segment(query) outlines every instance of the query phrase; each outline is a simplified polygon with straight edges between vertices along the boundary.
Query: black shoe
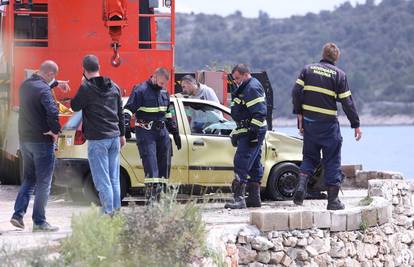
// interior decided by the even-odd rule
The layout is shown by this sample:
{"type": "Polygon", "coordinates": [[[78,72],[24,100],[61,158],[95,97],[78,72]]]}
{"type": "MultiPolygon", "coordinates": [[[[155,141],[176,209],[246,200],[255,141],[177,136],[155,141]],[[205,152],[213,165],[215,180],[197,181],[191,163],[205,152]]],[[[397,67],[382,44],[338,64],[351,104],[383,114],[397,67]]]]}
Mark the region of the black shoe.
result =
{"type": "Polygon", "coordinates": [[[234,194],[234,202],[232,203],[226,203],[224,207],[224,208],[229,209],[243,209],[247,208],[245,200],[245,192],[246,184],[242,183],[238,180],[234,180],[232,186],[232,187],[234,194]]]}
{"type": "Polygon", "coordinates": [[[248,194],[247,198],[245,200],[247,208],[248,207],[261,207],[261,203],[260,190],[261,188],[260,183],[254,182],[249,182],[246,187],[246,190],[248,194]]]}
{"type": "Polygon", "coordinates": [[[304,173],[300,173],[299,178],[299,179],[294,195],[293,200],[294,204],[299,205],[303,205],[303,202],[306,195],[307,189],[307,185],[309,181],[309,175],[308,175],[304,173]]]}
{"type": "Polygon", "coordinates": [[[59,230],[59,228],[55,226],[50,225],[48,222],[43,222],[45,223],[39,224],[41,225],[33,224],[33,232],[55,232],[59,230]]]}
{"type": "Polygon", "coordinates": [[[165,184],[159,183],[152,183],[147,185],[146,184],[145,196],[147,200],[147,203],[150,204],[155,202],[159,202],[160,198],[161,198],[161,194],[164,190],[165,193],[165,184]]]}
{"type": "Polygon", "coordinates": [[[328,199],[327,210],[341,210],[345,209],[345,205],[339,200],[338,195],[339,191],[339,187],[335,186],[332,186],[328,187],[328,199]]]}
{"type": "Polygon", "coordinates": [[[14,226],[18,228],[23,229],[25,228],[25,226],[22,218],[19,219],[12,217],[10,221],[10,223],[14,226]]]}

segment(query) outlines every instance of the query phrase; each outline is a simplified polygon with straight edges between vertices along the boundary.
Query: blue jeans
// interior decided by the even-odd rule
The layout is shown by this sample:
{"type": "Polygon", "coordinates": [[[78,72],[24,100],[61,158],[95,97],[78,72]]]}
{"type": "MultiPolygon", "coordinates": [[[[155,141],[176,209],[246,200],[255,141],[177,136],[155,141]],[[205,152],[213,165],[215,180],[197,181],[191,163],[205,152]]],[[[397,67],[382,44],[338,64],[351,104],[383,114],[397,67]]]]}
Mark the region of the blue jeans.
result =
{"type": "Polygon", "coordinates": [[[96,189],[99,193],[100,202],[105,213],[110,214],[121,207],[120,190],[120,160],[119,156],[120,152],[120,138],[118,137],[100,140],[88,140],[88,158],[94,184],[96,189]]]}
{"type": "Polygon", "coordinates": [[[50,191],[55,159],[54,152],[54,143],[41,143],[21,142],[21,149],[20,147],[23,163],[23,182],[21,186],[15,202],[13,218],[18,219],[22,219],[26,212],[31,196],[36,188],[32,218],[35,225],[40,225],[46,222],[45,211],[50,191]]]}

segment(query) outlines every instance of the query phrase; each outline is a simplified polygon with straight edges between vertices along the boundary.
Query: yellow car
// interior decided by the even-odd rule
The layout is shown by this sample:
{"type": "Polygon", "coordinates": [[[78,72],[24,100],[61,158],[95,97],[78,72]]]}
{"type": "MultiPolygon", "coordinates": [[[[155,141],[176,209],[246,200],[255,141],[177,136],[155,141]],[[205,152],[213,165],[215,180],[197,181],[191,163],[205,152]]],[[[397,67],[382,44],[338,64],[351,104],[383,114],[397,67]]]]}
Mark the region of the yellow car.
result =
{"type": "MultiPolygon", "coordinates": [[[[178,126],[182,143],[182,150],[177,150],[172,140],[173,152],[170,179],[170,184],[180,185],[181,190],[185,193],[196,194],[200,192],[209,192],[219,189],[229,189],[234,176],[233,169],[233,161],[235,150],[231,143],[229,135],[236,126],[230,115],[230,110],[223,105],[203,100],[182,98],[171,96],[170,109],[178,126]],[[193,127],[194,124],[203,125],[202,132],[199,127],[193,127]]],[[[302,159],[302,140],[280,133],[268,131],[263,145],[262,162],[265,168],[262,186],[270,200],[280,200],[292,198],[297,181],[298,173],[298,166],[302,159]]],[[[96,200],[96,192],[93,185],[87,158],[87,144],[81,132],[82,117],[80,112],[74,114],[64,127],[58,141],[58,150],[56,154],[55,176],[54,185],[66,187],[71,194],[77,194],[81,192],[88,200],[96,200]]],[[[121,152],[121,198],[128,194],[141,193],[144,185],[144,175],[142,163],[138,151],[134,133],[121,152]]],[[[319,191],[319,174],[310,183],[314,190],[319,191]]]]}

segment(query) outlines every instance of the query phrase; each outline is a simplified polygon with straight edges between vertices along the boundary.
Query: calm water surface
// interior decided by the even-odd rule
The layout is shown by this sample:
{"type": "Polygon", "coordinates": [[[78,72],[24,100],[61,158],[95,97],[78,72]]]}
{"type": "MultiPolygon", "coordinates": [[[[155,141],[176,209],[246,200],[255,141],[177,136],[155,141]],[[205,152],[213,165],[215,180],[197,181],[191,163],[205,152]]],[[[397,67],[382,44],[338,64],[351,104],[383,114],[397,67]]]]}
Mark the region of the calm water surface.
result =
{"type": "MultiPolygon", "coordinates": [[[[341,129],[343,138],[342,157],[342,164],[362,164],[364,170],[389,170],[402,172],[406,179],[414,179],[414,126],[379,126],[361,127],[363,134],[362,139],[357,143],[354,138],[354,130],[344,125],[341,129]]],[[[291,135],[298,136],[298,130],[293,127],[280,127],[276,130],[291,135]]]]}

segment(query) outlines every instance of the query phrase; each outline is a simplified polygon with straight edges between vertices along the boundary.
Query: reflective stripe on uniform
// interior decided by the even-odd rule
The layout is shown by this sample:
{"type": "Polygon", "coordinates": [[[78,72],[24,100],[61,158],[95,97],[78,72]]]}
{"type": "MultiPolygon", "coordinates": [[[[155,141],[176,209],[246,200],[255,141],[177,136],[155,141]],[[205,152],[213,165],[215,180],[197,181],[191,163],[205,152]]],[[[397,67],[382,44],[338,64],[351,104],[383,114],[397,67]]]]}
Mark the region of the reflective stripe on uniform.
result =
{"type": "Polygon", "coordinates": [[[232,133],[231,131],[230,136],[236,135],[242,133],[247,133],[248,131],[248,129],[246,128],[239,128],[241,129],[236,129],[232,130],[232,133]]]}
{"type": "Polygon", "coordinates": [[[337,111],[335,110],[326,109],[313,106],[303,104],[302,107],[305,110],[311,111],[324,114],[336,116],[337,115],[337,111]]]}
{"type": "Polygon", "coordinates": [[[307,86],[304,86],[304,90],[309,91],[317,92],[320,93],[335,97],[335,99],[337,95],[336,94],[334,91],[320,87],[312,86],[305,85],[307,86]]]}
{"type": "Polygon", "coordinates": [[[172,118],[172,114],[169,112],[167,113],[166,113],[165,117],[168,119],[172,118]]]}
{"type": "Polygon", "coordinates": [[[350,92],[349,90],[345,92],[338,95],[339,98],[341,99],[351,96],[351,90],[350,92]]]}
{"type": "Polygon", "coordinates": [[[144,184],[151,183],[162,183],[166,184],[168,181],[167,179],[163,178],[145,178],[144,180],[144,184]]]}
{"type": "Polygon", "coordinates": [[[252,119],[251,122],[251,123],[260,127],[262,127],[267,125],[267,122],[265,121],[262,122],[256,119],[252,119]]]}
{"type": "Polygon", "coordinates": [[[298,85],[305,86],[305,84],[303,80],[299,79],[297,79],[296,82],[298,85]]]}
{"type": "Polygon", "coordinates": [[[167,111],[168,107],[166,106],[161,106],[157,107],[141,107],[137,110],[140,111],[146,112],[150,113],[163,112],[167,111]]]}
{"type": "Polygon", "coordinates": [[[257,98],[252,100],[246,103],[246,106],[249,107],[250,107],[258,103],[263,102],[265,101],[265,97],[259,97],[257,98]]]}
{"type": "Polygon", "coordinates": [[[126,109],[124,109],[123,112],[130,115],[132,118],[133,114],[130,110],[126,109]]]}
{"type": "Polygon", "coordinates": [[[234,98],[233,101],[234,102],[238,104],[242,103],[243,101],[242,100],[238,98],[234,98]]]}

